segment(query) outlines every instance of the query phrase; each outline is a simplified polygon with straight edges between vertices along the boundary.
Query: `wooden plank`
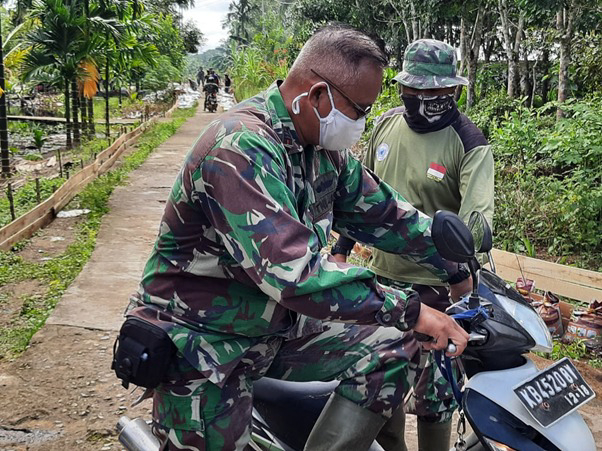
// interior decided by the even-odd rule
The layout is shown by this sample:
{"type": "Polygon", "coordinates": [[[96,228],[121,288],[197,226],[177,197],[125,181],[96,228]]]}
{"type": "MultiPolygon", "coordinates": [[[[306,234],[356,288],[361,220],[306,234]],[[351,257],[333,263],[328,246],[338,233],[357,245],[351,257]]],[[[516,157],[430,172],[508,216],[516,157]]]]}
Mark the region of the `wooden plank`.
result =
{"type": "Polygon", "coordinates": [[[75,186],[72,189],[66,196],[62,198],[60,202],[58,202],[55,208],[55,211],[59,211],[66,205],[78,194],[84,190],[87,185],[97,178],[97,173],[92,173],[75,186]]]}
{"type": "Polygon", "coordinates": [[[545,290],[573,299],[589,302],[594,299],[602,299],[602,273],[595,272],[553,263],[494,249],[492,253],[498,274],[506,280],[514,282],[518,277],[522,277],[520,267],[526,278],[533,279],[536,283],[536,289],[545,290]]]}
{"type": "Polygon", "coordinates": [[[55,203],[54,208],[57,212],[63,209],[79,192],[78,188],[80,187],[80,183],[70,185],[70,190],[64,192],[62,196],[55,199],[55,203]]]}
{"type": "Polygon", "coordinates": [[[64,183],[53,193],[52,197],[55,201],[54,208],[58,211],[56,205],[66,196],[70,193],[73,188],[78,185],[82,179],[81,171],[71,177],[64,183]]]}
{"type": "Polygon", "coordinates": [[[77,188],[81,181],[85,179],[85,177],[80,176],[79,173],[72,177],[65,183],[53,194],[54,204],[54,210],[58,212],[77,194],[77,188]]]}
{"type": "Polygon", "coordinates": [[[99,166],[98,170],[99,174],[105,173],[109,169],[113,166],[115,162],[123,153],[127,149],[135,142],[142,133],[142,131],[136,128],[136,134],[135,134],[122,144],[122,146],[115,151],[110,157],[99,166]]]}
{"type": "Polygon", "coordinates": [[[45,212],[44,215],[37,217],[37,219],[30,223],[25,227],[21,229],[0,243],[0,250],[9,250],[15,244],[24,239],[30,238],[37,231],[52,222],[54,218],[54,211],[52,208],[45,212]]]}
{"type": "Polygon", "coordinates": [[[3,242],[31,223],[34,222],[44,215],[53,208],[54,203],[52,196],[38,205],[31,210],[0,229],[0,242],[3,242]]]}
{"type": "Polygon", "coordinates": [[[97,160],[102,160],[108,158],[114,151],[114,149],[118,146],[115,146],[115,142],[108,147],[102,151],[97,155],[97,160]]]}
{"type": "Polygon", "coordinates": [[[128,148],[127,142],[126,144],[124,144],[119,148],[105,161],[99,166],[98,173],[102,174],[106,172],[112,167],[116,160],[120,157],[124,150],[128,148]]]}
{"type": "Polygon", "coordinates": [[[176,97],[176,101],[175,101],[173,106],[165,113],[165,117],[171,117],[171,116],[173,113],[178,107],[178,100],[176,97]]]}
{"type": "MultiPolygon", "coordinates": [[[[66,119],[63,117],[54,117],[13,115],[8,115],[7,120],[24,121],[42,122],[51,123],[65,123],[66,119]]],[[[120,118],[110,120],[110,124],[117,125],[131,125],[139,122],[139,119],[134,119],[120,118]]],[[[101,124],[105,124],[107,122],[103,119],[96,119],[95,123],[101,124]]]]}

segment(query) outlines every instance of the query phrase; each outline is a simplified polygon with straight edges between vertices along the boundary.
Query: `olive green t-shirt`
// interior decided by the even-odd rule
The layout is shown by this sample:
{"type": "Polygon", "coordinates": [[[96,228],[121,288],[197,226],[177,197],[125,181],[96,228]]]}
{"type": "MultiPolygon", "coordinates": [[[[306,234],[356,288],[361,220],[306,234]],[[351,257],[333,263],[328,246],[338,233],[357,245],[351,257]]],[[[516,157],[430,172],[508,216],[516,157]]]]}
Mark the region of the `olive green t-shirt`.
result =
{"type": "MultiPolygon", "coordinates": [[[[491,225],[494,211],[494,166],[491,148],[483,134],[465,115],[461,114],[448,126],[438,131],[426,133],[418,133],[409,128],[403,116],[403,106],[385,113],[375,126],[365,158],[364,164],[403,196],[415,207],[431,217],[439,209],[456,212],[466,223],[471,212],[475,210],[482,212],[491,225]]],[[[391,254],[375,249],[371,267],[378,275],[401,281],[429,285],[445,285],[428,271],[398,255],[391,254]]]]}

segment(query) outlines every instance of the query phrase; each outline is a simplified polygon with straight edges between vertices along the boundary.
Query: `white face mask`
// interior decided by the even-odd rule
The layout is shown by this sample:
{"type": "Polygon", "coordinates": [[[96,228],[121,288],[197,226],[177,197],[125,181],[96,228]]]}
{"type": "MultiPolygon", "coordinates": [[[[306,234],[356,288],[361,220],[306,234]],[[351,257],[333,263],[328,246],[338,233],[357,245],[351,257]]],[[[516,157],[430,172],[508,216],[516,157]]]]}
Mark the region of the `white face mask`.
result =
{"type": "MultiPolygon", "coordinates": [[[[359,141],[364,130],[366,120],[365,116],[356,120],[351,119],[336,109],[329,85],[325,82],[320,83],[326,85],[331,105],[331,110],[325,118],[320,117],[318,110],[313,107],[315,113],[320,123],[319,145],[324,148],[330,150],[341,150],[352,146],[359,141]]],[[[292,102],[291,109],[294,114],[299,114],[300,110],[299,102],[301,97],[309,95],[308,91],[297,96],[292,102]]]]}

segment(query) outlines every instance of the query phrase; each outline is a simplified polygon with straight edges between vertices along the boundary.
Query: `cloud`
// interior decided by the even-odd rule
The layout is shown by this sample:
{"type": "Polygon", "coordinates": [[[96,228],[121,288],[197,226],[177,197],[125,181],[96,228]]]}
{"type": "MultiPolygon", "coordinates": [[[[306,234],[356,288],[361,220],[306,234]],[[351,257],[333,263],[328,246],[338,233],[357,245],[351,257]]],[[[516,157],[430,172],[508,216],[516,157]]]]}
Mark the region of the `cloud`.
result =
{"type": "Polygon", "coordinates": [[[184,20],[191,20],[195,22],[204,35],[206,42],[205,46],[200,50],[201,52],[218,46],[221,40],[228,38],[228,31],[222,28],[222,23],[227,14],[230,2],[229,0],[196,0],[193,8],[182,11],[184,20]]]}

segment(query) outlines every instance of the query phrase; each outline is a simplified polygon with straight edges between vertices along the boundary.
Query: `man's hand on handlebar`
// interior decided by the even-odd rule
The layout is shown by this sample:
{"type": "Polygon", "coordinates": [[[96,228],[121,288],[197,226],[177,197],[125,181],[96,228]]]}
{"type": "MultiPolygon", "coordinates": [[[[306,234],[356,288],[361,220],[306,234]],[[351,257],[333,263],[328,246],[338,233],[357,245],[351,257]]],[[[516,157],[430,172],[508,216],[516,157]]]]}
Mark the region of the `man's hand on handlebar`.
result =
{"type": "Polygon", "coordinates": [[[461,355],[467,345],[469,334],[461,328],[453,318],[422,303],[419,316],[413,331],[432,337],[432,341],[423,342],[423,348],[427,350],[442,350],[446,349],[450,341],[456,346],[455,352],[447,352],[447,356],[456,356],[461,355]]]}

